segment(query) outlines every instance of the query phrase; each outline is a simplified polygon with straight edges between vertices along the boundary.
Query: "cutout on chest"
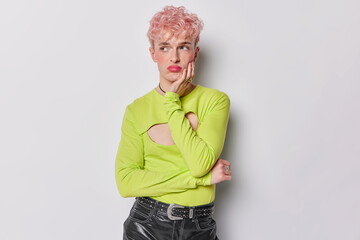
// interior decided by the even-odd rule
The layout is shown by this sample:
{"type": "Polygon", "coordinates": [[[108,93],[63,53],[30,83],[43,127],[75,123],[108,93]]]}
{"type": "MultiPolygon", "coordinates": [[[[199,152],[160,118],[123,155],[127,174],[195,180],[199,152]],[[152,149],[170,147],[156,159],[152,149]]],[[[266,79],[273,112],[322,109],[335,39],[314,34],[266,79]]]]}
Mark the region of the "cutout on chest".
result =
{"type": "MultiPolygon", "coordinates": [[[[153,125],[148,129],[147,133],[150,139],[154,142],[163,145],[173,145],[175,144],[172,138],[170,130],[168,123],[163,123],[161,124],[157,124],[153,125]]],[[[188,120],[194,132],[196,130],[198,126],[198,119],[195,113],[191,112],[190,112],[185,115],[185,116],[188,120]]]]}

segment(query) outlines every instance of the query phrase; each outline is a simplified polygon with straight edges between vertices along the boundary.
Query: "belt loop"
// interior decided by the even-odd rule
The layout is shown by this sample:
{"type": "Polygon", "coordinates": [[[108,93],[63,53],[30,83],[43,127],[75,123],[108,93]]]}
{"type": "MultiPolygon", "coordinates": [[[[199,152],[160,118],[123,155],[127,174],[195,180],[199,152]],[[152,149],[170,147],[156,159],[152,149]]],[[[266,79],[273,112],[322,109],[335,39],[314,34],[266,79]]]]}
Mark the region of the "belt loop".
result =
{"type": "Polygon", "coordinates": [[[192,219],[193,218],[194,208],[190,208],[189,213],[189,218],[192,219]]]}
{"type": "Polygon", "coordinates": [[[158,207],[159,201],[155,201],[154,211],[154,213],[157,208],[158,210],[158,207]]]}

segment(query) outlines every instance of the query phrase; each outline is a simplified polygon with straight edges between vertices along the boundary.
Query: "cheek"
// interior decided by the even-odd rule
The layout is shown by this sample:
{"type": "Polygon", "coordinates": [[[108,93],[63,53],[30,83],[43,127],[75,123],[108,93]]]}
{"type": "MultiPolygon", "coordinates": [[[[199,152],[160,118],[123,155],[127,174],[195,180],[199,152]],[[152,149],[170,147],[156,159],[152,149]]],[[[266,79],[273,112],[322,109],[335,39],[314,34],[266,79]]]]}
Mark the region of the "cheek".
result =
{"type": "Polygon", "coordinates": [[[184,54],[184,59],[187,59],[185,60],[189,62],[192,61],[194,59],[195,53],[194,51],[191,51],[184,54]]]}
{"type": "Polygon", "coordinates": [[[155,54],[156,59],[159,61],[164,61],[166,57],[166,54],[162,52],[158,51],[156,51],[155,54]]]}
{"type": "Polygon", "coordinates": [[[162,54],[157,54],[155,55],[158,62],[159,63],[161,64],[162,63],[165,61],[165,56],[162,54]]]}
{"type": "Polygon", "coordinates": [[[160,57],[159,55],[157,59],[162,62],[165,60],[164,56],[160,55],[160,57]]]}

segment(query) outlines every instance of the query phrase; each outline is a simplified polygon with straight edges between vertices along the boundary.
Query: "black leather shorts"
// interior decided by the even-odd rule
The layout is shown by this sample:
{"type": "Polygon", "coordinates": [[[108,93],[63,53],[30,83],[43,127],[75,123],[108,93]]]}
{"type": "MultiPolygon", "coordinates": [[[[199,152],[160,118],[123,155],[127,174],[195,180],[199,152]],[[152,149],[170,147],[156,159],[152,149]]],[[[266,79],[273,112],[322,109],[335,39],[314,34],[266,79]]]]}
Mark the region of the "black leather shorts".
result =
{"type": "MultiPolygon", "coordinates": [[[[157,206],[151,208],[143,204],[136,200],[132,207],[128,217],[124,223],[124,228],[123,239],[126,240],[196,240],[218,240],[216,233],[216,223],[211,215],[203,217],[195,217],[191,219],[171,220],[168,218],[167,214],[159,210],[157,206]]],[[[205,206],[212,206],[215,204],[211,203],[205,206]]]]}

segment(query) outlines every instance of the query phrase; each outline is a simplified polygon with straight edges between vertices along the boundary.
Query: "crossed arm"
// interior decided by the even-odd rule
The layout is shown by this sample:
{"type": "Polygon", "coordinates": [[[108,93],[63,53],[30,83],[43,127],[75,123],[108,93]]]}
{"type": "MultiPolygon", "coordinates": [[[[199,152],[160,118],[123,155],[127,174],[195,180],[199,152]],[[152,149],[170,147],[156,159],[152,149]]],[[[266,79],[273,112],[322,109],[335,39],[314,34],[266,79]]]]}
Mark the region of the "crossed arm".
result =
{"type": "MultiPolygon", "coordinates": [[[[151,196],[158,196],[172,192],[182,192],[200,185],[212,185],[212,181],[211,170],[218,159],[224,144],[229,113],[230,101],[226,94],[218,99],[203,121],[199,123],[199,127],[194,132],[181,107],[181,103],[179,99],[179,95],[173,92],[167,92],[165,98],[164,102],[168,117],[168,122],[173,139],[189,168],[179,172],[155,172],[144,169],[143,154],[143,144],[141,136],[136,130],[131,107],[127,106],[124,116],[122,126],[122,134],[116,157],[115,166],[115,173],[116,181],[120,194],[124,197],[151,196]]],[[[217,167],[222,171],[222,167],[217,167]]]]}
{"type": "MultiPolygon", "coordinates": [[[[117,185],[121,196],[126,197],[151,196],[160,196],[167,193],[176,192],[182,192],[201,185],[211,185],[226,180],[231,180],[231,171],[225,172],[224,165],[230,166],[230,162],[222,159],[218,159],[224,144],[229,113],[230,102],[228,96],[224,94],[213,102],[207,114],[200,123],[196,131],[193,130],[183,110],[179,99],[180,93],[186,89],[188,82],[184,81],[189,77],[193,76],[194,69],[189,67],[187,72],[193,74],[188,74],[184,71],[183,76],[173,84],[170,90],[165,95],[165,99],[164,104],[168,118],[168,122],[173,139],[180,151],[188,168],[179,172],[155,172],[144,169],[143,148],[142,136],[136,130],[135,125],[135,121],[130,104],[126,109],[123,120],[121,139],[115,161],[115,176],[117,185]]],[[[194,63],[189,63],[190,67],[194,63]]]]}
{"type": "Polygon", "coordinates": [[[201,177],[207,174],[211,170],[221,154],[225,139],[229,115],[230,101],[227,95],[223,94],[214,101],[210,107],[210,110],[202,122],[200,122],[196,131],[193,130],[188,120],[185,116],[185,112],[182,108],[178,93],[168,92],[165,95],[165,107],[167,114],[169,127],[174,141],[181,153],[193,177],[201,177]]]}
{"type": "Polygon", "coordinates": [[[143,143],[141,135],[136,130],[134,124],[134,120],[131,107],[127,106],[125,112],[121,129],[122,130],[122,134],[115,161],[115,175],[117,186],[121,196],[126,197],[151,196],[158,196],[173,192],[182,192],[191,188],[195,188],[200,185],[210,185],[210,173],[206,176],[199,178],[193,177],[188,169],[186,169],[180,172],[173,172],[169,171],[165,172],[155,172],[144,169],[143,148],[143,143]]]}

